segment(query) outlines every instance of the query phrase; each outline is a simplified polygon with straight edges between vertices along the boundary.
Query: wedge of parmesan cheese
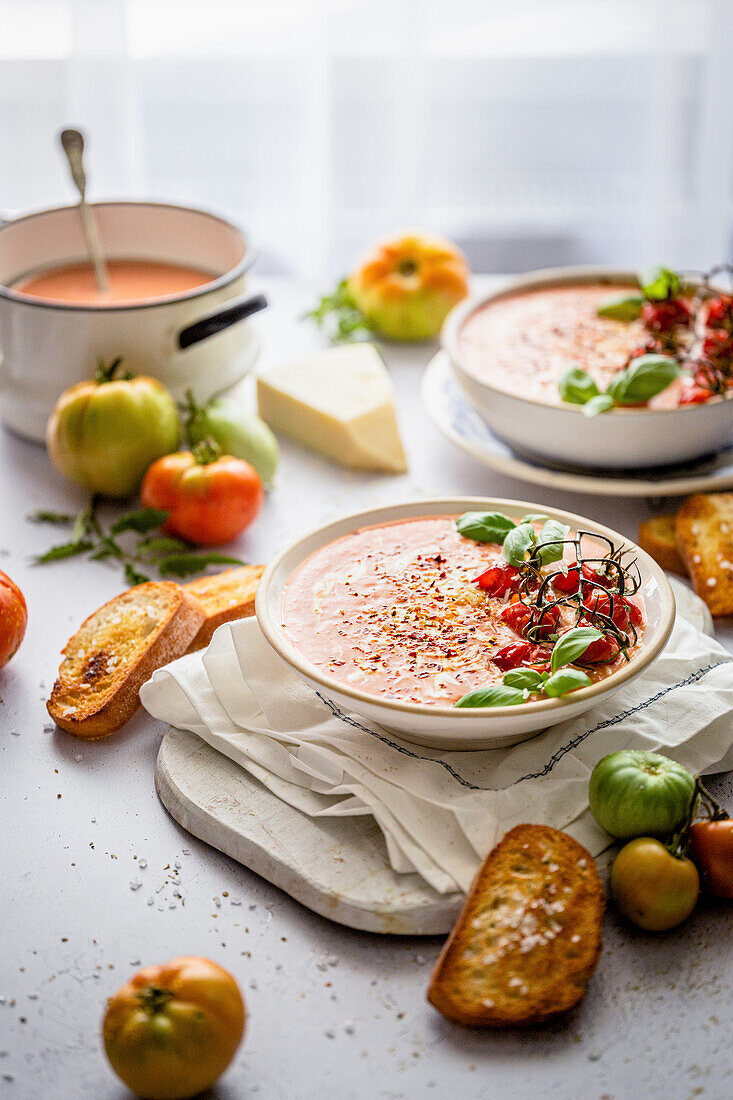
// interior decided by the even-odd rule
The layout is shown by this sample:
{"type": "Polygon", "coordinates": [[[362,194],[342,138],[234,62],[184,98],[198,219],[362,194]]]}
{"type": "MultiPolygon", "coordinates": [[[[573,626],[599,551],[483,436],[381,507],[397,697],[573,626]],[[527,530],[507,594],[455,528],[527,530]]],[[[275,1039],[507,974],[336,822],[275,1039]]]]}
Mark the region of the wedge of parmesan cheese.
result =
{"type": "Polygon", "coordinates": [[[349,467],[399,473],[406,472],[407,465],[396,419],[392,384],[385,366],[377,350],[371,344],[356,344],[325,350],[303,359],[268,369],[257,378],[258,413],[275,432],[284,434],[349,467]]]}

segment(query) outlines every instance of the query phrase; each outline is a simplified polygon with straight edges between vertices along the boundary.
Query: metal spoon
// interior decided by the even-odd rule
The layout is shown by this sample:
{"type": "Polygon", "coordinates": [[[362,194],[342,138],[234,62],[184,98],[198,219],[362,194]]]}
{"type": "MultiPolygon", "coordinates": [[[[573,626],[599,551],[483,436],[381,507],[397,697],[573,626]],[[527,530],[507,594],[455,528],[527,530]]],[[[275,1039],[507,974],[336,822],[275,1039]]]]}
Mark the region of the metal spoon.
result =
{"type": "Polygon", "coordinates": [[[79,211],[88,251],[93,267],[99,293],[106,295],[109,291],[108,275],[96,221],[92,210],[86,202],[86,176],[83,163],[84,141],[82,133],[75,129],[65,129],[59,134],[60,142],[68,160],[72,177],[80,196],[79,211]]]}

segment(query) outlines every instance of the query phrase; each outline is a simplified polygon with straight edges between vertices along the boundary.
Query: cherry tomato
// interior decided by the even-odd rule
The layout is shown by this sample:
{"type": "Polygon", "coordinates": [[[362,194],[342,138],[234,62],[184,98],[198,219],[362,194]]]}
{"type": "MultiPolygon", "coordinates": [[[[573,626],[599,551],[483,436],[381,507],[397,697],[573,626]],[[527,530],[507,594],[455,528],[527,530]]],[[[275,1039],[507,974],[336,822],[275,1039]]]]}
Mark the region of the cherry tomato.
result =
{"type": "Polygon", "coordinates": [[[13,656],[19,647],[23,639],[27,624],[27,611],[25,599],[20,589],[6,574],[0,572],[0,668],[4,667],[13,656]]]}
{"type": "Polygon", "coordinates": [[[165,532],[202,545],[212,546],[231,541],[253,522],[262,507],[264,491],[260,477],[249,463],[230,456],[212,457],[205,443],[202,450],[196,448],[196,452],[179,452],[164,456],[149,468],[143,480],[141,498],[144,506],[169,511],[169,516],[162,528],[165,532]]]}
{"type": "Polygon", "coordinates": [[[706,403],[711,399],[712,393],[710,389],[704,386],[699,385],[697,381],[692,378],[685,378],[681,380],[678,401],[679,405],[689,405],[706,403]]]}
{"type": "Polygon", "coordinates": [[[588,610],[610,618],[622,631],[629,631],[631,624],[638,626],[643,622],[643,614],[640,607],[632,601],[622,596],[592,589],[584,598],[584,605],[588,610]]]}
{"type": "MultiPolygon", "coordinates": [[[[567,573],[558,572],[552,575],[552,583],[555,590],[559,593],[565,595],[574,595],[579,589],[579,570],[576,566],[569,569],[567,573]]],[[[582,564],[582,573],[584,580],[606,588],[610,583],[608,579],[590,568],[587,564],[582,564]]],[[[593,590],[593,585],[584,585],[584,592],[593,590]]]]}
{"type": "Polygon", "coordinates": [[[702,820],[694,823],[689,830],[689,839],[692,856],[702,871],[707,889],[717,896],[733,899],[733,819],[728,818],[713,820],[702,820]]]}
{"type": "Polygon", "coordinates": [[[529,643],[520,643],[507,645],[498,650],[491,658],[492,662],[499,668],[505,671],[519,667],[522,663],[527,661],[531,658],[533,651],[533,646],[529,643]]]}
{"type": "MultiPolygon", "coordinates": [[[[576,663],[581,664],[603,664],[614,660],[620,652],[620,646],[613,634],[605,633],[602,638],[592,641],[585,651],[576,663]]],[[[581,619],[579,625],[585,627],[594,625],[585,619],[581,619]]]]}
{"type": "Polygon", "coordinates": [[[106,1054],[114,1071],[135,1094],[153,1100],[181,1100],[195,1095],[213,1085],[231,1062],[244,1033],[245,1006],[237,984],[229,973],[212,961],[198,957],[179,957],[159,966],[151,966],[140,971],[109,1000],[103,1023],[103,1037],[106,1054]]]}
{"type": "Polygon", "coordinates": [[[677,326],[690,324],[691,312],[689,305],[683,300],[676,297],[662,301],[645,302],[642,308],[642,319],[647,328],[659,333],[667,333],[677,326]]]}
{"type": "Polygon", "coordinates": [[[710,300],[707,308],[706,323],[709,328],[716,329],[726,329],[730,330],[733,326],[733,299],[727,296],[722,295],[710,300]]]}
{"type": "Polygon", "coordinates": [[[612,867],[610,879],[611,891],[617,907],[626,918],[647,931],[665,931],[674,927],[686,919],[694,909],[700,892],[700,881],[697,869],[691,860],[673,855],[659,840],[649,837],[639,837],[627,843],[618,854],[612,867]]]}
{"type": "Polygon", "coordinates": [[[501,597],[517,591],[521,582],[521,573],[509,564],[497,564],[490,567],[477,577],[474,582],[483,590],[487,591],[488,595],[494,597],[501,597]]]}
{"type": "Polygon", "coordinates": [[[559,608],[551,607],[542,612],[535,608],[529,608],[519,601],[517,601],[506,606],[500,613],[500,619],[521,635],[527,636],[527,631],[530,626],[537,626],[537,638],[547,638],[555,631],[559,617],[559,608]]]}
{"type": "Polygon", "coordinates": [[[729,359],[733,354],[733,341],[730,334],[727,330],[721,329],[714,329],[702,340],[701,351],[703,357],[713,362],[718,362],[729,359]]]}

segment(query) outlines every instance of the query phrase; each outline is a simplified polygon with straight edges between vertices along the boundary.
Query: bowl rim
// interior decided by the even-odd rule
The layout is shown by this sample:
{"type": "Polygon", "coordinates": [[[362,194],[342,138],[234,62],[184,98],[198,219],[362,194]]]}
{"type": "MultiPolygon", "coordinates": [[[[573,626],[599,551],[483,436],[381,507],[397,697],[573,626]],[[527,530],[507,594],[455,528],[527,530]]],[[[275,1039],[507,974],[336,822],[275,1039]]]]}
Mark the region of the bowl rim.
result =
{"type": "MultiPolygon", "coordinates": [[[[504,398],[547,410],[551,413],[569,413],[573,415],[583,415],[582,406],[564,401],[556,405],[504,389],[476,376],[464,361],[459,351],[458,336],[460,329],[469,316],[490,302],[524,291],[554,286],[573,285],[606,280],[623,285],[638,286],[638,274],[625,268],[599,265],[577,265],[573,266],[539,269],[509,277],[499,286],[482,294],[464,299],[450,311],[441,328],[440,345],[462,380],[504,398]]],[[[661,409],[614,407],[603,414],[604,418],[641,418],[645,416],[673,415],[695,412],[698,416],[707,414],[707,410],[733,400],[732,396],[715,396],[703,404],[694,404],[661,409]]],[[[694,283],[694,278],[686,275],[687,283],[694,283]]]]}
{"type": "MultiPolygon", "coordinates": [[[[264,636],[276,653],[302,677],[317,683],[326,690],[346,696],[357,704],[383,708],[388,712],[421,717],[467,720],[507,719],[520,715],[548,716],[547,726],[553,723],[555,715],[568,707],[603,695],[635,677],[657,659],[669,639],[674,623],[676,606],[673,592],[663,569],[636,544],[611,528],[571,512],[535,503],[505,498],[452,496],[403,501],[346,514],[311,530],[287,546],[268,564],[258,584],[255,602],[255,614],[264,636]],[[561,518],[575,530],[585,525],[588,531],[605,535],[632,547],[643,570],[642,576],[656,580],[662,594],[662,614],[659,625],[659,635],[652,645],[607,678],[562,697],[510,706],[463,708],[404,702],[361,691],[339,682],[324,674],[299,653],[269,613],[268,599],[275,576],[286,557],[317,536],[324,536],[318,549],[349,531],[327,537],[344,523],[354,521],[351,530],[381,522],[386,523],[394,520],[425,517],[438,514],[457,514],[479,508],[496,509],[500,506],[507,510],[521,512],[544,510],[550,518],[561,518]],[[416,507],[424,508],[421,514],[409,512],[416,507]],[[444,509],[442,513],[431,511],[431,507],[444,509]],[[398,514],[404,509],[409,510],[403,515],[398,514]]],[[[316,549],[312,549],[301,557],[299,565],[316,549]]],[[[291,576],[297,565],[291,569],[286,582],[291,576]]]]}
{"type": "MultiPolygon", "coordinates": [[[[230,285],[250,269],[256,258],[248,235],[235,223],[228,218],[207,208],[157,200],[115,199],[92,202],[87,205],[96,210],[113,207],[144,207],[182,211],[206,217],[234,231],[240,237],[243,247],[243,257],[236,264],[221,275],[197,287],[179,293],[127,304],[109,305],[74,303],[45,299],[23,294],[0,282],[0,299],[31,308],[93,313],[102,315],[168,306],[201,297],[230,285]]],[[[78,204],[62,204],[30,211],[0,223],[0,234],[22,223],[52,214],[78,210],[78,204]]]]}

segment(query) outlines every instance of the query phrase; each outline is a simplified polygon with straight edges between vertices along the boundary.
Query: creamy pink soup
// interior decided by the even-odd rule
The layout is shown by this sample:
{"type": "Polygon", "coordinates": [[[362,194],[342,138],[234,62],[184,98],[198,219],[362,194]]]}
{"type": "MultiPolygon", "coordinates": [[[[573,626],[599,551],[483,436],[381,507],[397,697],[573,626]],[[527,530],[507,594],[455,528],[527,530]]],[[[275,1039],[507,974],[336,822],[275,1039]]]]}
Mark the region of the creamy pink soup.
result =
{"type": "MultiPolygon", "coordinates": [[[[524,640],[498,617],[510,598],[492,598],[471,582],[490,565],[502,561],[500,545],[477,543],[458,534],[453,516],[433,516],[362,528],[331,542],[307,558],[290,576],[282,598],[282,626],[297,650],[317,669],[345,686],[371,694],[413,703],[451,705],[469,691],[502,681],[503,673],[490,659],[501,647],[524,640]]],[[[625,662],[623,658],[589,671],[592,680],[602,679],[625,662]]],[[[576,560],[568,550],[568,561],[576,560]]]]}
{"type": "Polygon", "coordinates": [[[633,288],[620,284],[601,283],[566,285],[522,292],[491,301],[470,314],[459,331],[458,344],[462,360],[468,372],[479,380],[506,391],[551,404],[562,404],[557,382],[567,370],[574,367],[588,371],[594,378],[600,390],[605,390],[612,377],[625,365],[631,352],[644,344],[649,334],[640,320],[629,323],[602,318],[597,315],[598,306],[613,296],[628,292],[633,288]]]}
{"type": "Polygon", "coordinates": [[[110,259],[107,263],[109,290],[103,295],[98,289],[92,265],[88,262],[65,264],[27,277],[14,285],[13,289],[27,295],[45,300],[85,305],[110,306],[167,297],[185,292],[211,281],[213,276],[200,269],[182,265],[156,261],[131,259],[110,259]]]}

